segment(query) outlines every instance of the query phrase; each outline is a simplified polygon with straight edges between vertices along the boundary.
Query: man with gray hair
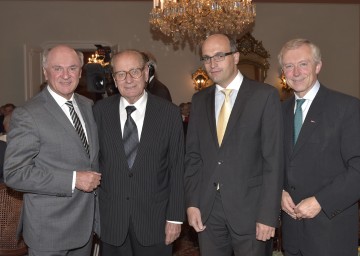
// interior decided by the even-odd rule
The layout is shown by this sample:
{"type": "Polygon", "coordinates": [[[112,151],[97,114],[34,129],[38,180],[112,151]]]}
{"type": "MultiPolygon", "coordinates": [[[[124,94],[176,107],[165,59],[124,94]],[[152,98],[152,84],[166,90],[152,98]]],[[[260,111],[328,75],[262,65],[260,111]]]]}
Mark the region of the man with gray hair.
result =
{"type": "Polygon", "coordinates": [[[360,100],[329,89],[319,82],[317,77],[322,67],[322,62],[319,48],[307,39],[294,39],[287,42],[281,49],[278,59],[287,83],[294,91],[294,95],[283,103],[284,129],[285,173],[284,189],[282,193],[282,224],[283,246],[286,256],[336,256],[340,255],[357,256],[358,236],[358,202],[360,195],[360,100]]]}
{"type": "Polygon", "coordinates": [[[83,54],[67,46],[59,45],[43,53],[43,69],[44,75],[48,82],[48,86],[24,105],[15,109],[12,114],[5,155],[4,174],[5,183],[13,189],[24,192],[24,201],[20,226],[22,230],[24,239],[29,248],[29,256],[88,256],[91,250],[93,231],[99,232],[96,215],[98,206],[95,190],[100,183],[101,176],[98,172],[98,141],[96,125],[92,113],[92,102],[88,99],[73,92],[78,85],[83,63],[83,54]]]}

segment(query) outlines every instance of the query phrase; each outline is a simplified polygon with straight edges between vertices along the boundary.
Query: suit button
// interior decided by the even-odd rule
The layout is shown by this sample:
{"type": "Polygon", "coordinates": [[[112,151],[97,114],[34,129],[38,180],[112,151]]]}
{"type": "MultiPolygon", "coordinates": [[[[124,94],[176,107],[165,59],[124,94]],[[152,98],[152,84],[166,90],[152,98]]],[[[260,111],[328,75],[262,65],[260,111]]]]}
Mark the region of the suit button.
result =
{"type": "Polygon", "coordinates": [[[129,200],[131,198],[127,197],[126,196],[126,200],[129,200]]]}
{"type": "Polygon", "coordinates": [[[220,165],[224,162],[221,160],[219,162],[218,160],[218,165],[220,165]]]}
{"type": "Polygon", "coordinates": [[[130,178],[133,177],[133,173],[129,173],[129,175],[128,175],[130,178]]]}
{"type": "Polygon", "coordinates": [[[297,189],[293,186],[289,187],[292,189],[290,190],[294,190],[293,191],[297,189]]]}

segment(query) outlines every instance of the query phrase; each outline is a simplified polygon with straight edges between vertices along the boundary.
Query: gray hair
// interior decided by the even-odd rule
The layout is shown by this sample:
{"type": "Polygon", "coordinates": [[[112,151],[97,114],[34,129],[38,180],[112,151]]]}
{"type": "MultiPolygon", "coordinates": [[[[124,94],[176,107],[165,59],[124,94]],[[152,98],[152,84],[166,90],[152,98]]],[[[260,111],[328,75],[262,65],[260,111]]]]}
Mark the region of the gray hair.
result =
{"type": "Polygon", "coordinates": [[[285,43],[280,52],[278,55],[278,61],[281,67],[283,66],[282,59],[286,51],[296,49],[304,45],[308,45],[310,47],[312,54],[313,61],[316,63],[320,63],[321,61],[321,53],[319,47],[310,41],[311,40],[305,39],[300,38],[298,39],[293,39],[285,43]]]}
{"type": "MultiPolygon", "coordinates": [[[[47,65],[48,56],[51,51],[54,48],[51,48],[47,49],[43,51],[42,62],[42,66],[45,68],[47,65]]],[[[79,59],[81,67],[84,65],[84,56],[82,52],[80,51],[74,50],[76,53],[79,59]]]]}

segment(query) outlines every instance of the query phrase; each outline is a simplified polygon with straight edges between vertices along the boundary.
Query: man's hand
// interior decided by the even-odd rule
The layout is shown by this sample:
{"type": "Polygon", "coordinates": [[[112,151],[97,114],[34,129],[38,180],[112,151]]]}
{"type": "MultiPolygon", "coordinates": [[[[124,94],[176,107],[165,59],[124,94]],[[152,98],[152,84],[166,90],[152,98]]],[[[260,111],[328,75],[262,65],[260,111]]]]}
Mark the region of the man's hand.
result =
{"type": "Polygon", "coordinates": [[[282,194],[281,205],[282,210],[289,215],[294,219],[296,219],[296,213],[294,212],[295,206],[295,205],[289,193],[283,190],[282,194]]]}
{"type": "Polygon", "coordinates": [[[302,200],[295,208],[294,211],[296,215],[297,219],[308,218],[313,218],[318,215],[322,208],[314,196],[302,200]]]}
{"type": "Polygon", "coordinates": [[[172,243],[180,236],[181,230],[181,224],[177,224],[168,222],[166,222],[165,231],[166,236],[165,239],[165,244],[168,245],[172,243]]]}
{"type": "Polygon", "coordinates": [[[101,176],[101,174],[93,171],[76,171],[76,180],[75,187],[80,190],[86,192],[91,192],[97,188],[100,184],[101,176]]]}
{"type": "Polygon", "coordinates": [[[266,241],[275,236],[275,228],[273,227],[268,226],[264,224],[258,223],[257,221],[256,226],[256,239],[262,241],[266,241]]]}
{"type": "Polygon", "coordinates": [[[203,225],[201,218],[201,214],[199,208],[193,207],[189,207],[187,210],[188,221],[189,225],[193,227],[194,228],[196,232],[200,232],[204,230],[207,227],[203,225]]]}

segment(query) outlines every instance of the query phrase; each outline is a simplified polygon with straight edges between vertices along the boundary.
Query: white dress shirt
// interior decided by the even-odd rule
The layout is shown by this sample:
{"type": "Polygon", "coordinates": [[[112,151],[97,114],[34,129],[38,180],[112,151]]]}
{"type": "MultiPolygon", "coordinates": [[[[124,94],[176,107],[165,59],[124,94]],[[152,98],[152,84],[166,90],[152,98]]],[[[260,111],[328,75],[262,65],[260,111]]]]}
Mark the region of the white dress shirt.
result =
{"type": "Polygon", "coordinates": [[[303,123],[305,119],[311,105],[318,91],[319,91],[320,85],[319,81],[316,81],[316,82],[309,92],[307,92],[305,96],[303,98],[299,98],[295,92],[294,96],[295,94],[294,114],[295,113],[296,107],[296,100],[299,99],[305,99],[305,101],[302,105],[301,107],[302,109],[302,121],[303,123]]]}
{"type": "MultiPolygon", "coordinates": [[[[238,73],[234,79],[226,88],[227,89],[231,89],[233,90],[230,95],[231,109],[233,108],[238,93],[243,80],[243,76],[238,70],[238,73]]],[[[216,125],[218,121],[218,117],[222,106],[225,99],[225,95],[221,91],[225,89],[216,83],[215,100],[215,111],[216,125]]]]}

